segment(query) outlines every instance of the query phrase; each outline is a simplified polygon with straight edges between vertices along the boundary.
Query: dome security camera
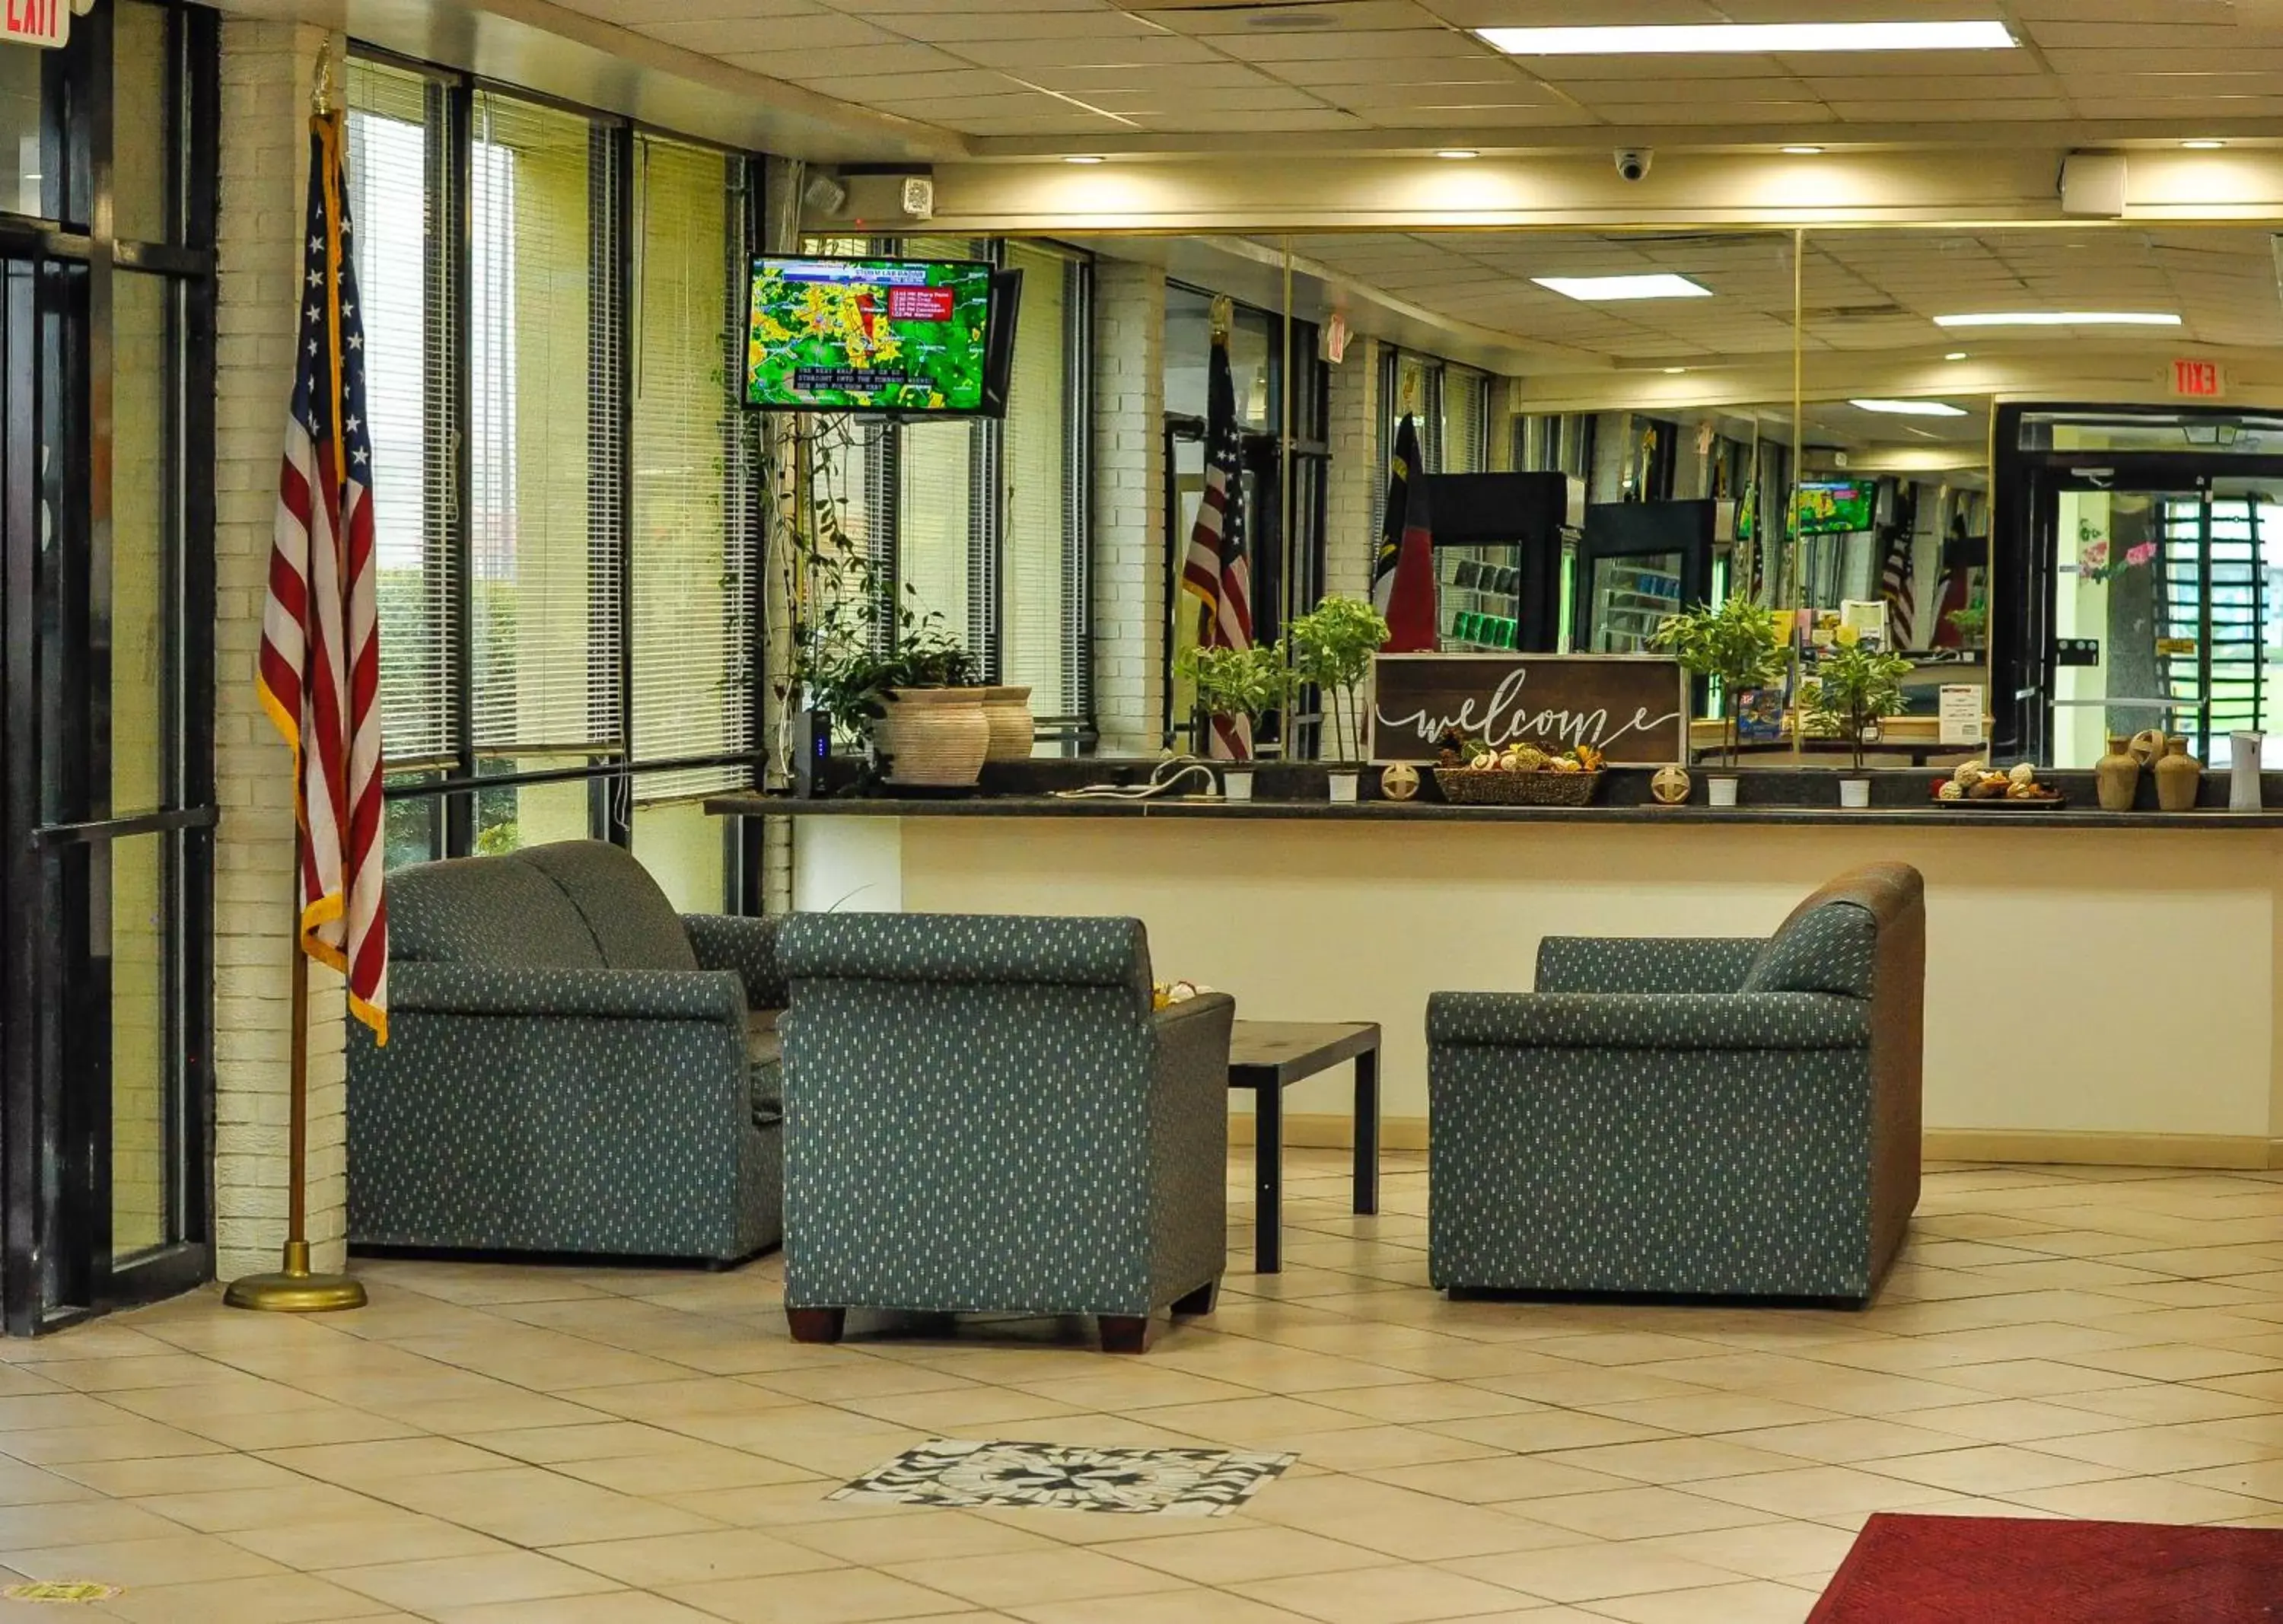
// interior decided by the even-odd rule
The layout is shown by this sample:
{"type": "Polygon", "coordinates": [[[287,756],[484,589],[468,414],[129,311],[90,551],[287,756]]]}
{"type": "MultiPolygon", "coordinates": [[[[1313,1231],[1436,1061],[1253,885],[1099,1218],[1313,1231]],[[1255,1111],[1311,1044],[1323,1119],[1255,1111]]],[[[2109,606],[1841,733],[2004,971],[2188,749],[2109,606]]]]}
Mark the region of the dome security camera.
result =
{"type": "Polygon", "coordinates": [[[1620,149],[1614,153],[1615,167],[1621,179],[1629,183],[1637,183],[1646,178],[1652,167],[1654,153],[1647,149],[1620,149]]]}

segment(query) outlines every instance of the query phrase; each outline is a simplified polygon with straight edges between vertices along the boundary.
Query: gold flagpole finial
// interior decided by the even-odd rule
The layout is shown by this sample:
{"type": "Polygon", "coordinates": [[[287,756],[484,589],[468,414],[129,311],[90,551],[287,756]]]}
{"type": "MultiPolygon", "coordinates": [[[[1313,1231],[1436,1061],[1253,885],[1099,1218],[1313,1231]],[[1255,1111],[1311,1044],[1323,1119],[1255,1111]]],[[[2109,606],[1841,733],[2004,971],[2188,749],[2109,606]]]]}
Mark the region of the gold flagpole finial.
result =
{"type": "Polygon", "coordinates": [[[330,117],[335,110],[335,69],[331,43],[329,39],[322,45],[316,64],[312,92],[312,114],[319,118],[330,117]]]}
{"type": "Polygon", "coordinates": [[[1234,316],[1233,300],[1225,294],[1213,297],[1210,308],[1210,321],[1212,339],[1216,342],[1225,342],[1233,328],[1234,316]]]}

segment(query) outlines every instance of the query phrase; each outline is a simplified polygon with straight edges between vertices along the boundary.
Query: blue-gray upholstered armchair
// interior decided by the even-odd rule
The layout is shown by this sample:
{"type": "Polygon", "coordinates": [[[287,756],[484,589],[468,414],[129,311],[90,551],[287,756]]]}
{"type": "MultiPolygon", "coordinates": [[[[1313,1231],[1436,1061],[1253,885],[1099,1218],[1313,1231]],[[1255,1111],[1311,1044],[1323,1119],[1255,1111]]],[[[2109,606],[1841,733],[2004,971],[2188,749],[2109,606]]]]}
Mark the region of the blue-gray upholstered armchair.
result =
{"type": "Polygon", "coordinates": [[[1209,1313],[1226,1256],[1227,1075],[1234,1003],[1215,994],[1154,1012],[1145,932],[1135,919],[818,913],[790,918],[778,945],[791,1004],[783,1021],[786,1119],[786,1298],[792,1333],[802,1340],[837,1340],[849,1308],[944,1313],[971,1311],[1096,1316],[1111,1351],[1142,1352],[1154,1310],[1209,1313]]]}
{"type": "Polygon", "coordinates": [[[1905,864],[1876,864],[1849,873],[1808,898],[1770,940],[1548,940],[1542,944],[1535,994],[1440,993],[1430,1001],[1430,1279],[1436,1288],[1869,1300],[1899,1248],[1919,1195],[1924,925],[1922,878],[1905,864]]]}
{"type": "Polygon", "coordinates": [[[776,921],[722,916],[680,916],[633,855],[605,842],[575,841],[400,869],[389,876],[391,1019],[386,1047],[357,1027],[348,1053],[349,1239],[358,1245],[737,1261],[778,1242],[782,1211],[781,1094],[773,1015],[787,1000],[775,962],[776,921]]]}

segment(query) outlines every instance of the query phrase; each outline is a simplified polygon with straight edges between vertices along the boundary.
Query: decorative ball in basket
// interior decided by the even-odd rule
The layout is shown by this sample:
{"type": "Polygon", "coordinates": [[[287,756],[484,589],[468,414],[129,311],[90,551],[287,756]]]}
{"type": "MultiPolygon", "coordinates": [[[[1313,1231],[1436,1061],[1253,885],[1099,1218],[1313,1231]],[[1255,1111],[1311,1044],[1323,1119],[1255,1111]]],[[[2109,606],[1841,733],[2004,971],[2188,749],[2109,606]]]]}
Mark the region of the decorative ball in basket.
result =
{"type": "Polygon", "coordinates": [[[1592,803],[1602,778],[1602,753],[1584,746],[1554,755],[1528,743],[1497,748],[1455,733],[1445,739],[1436,770],[1437,783],[1446,802],[1461,805],[1580,807],[1592,803]]]}

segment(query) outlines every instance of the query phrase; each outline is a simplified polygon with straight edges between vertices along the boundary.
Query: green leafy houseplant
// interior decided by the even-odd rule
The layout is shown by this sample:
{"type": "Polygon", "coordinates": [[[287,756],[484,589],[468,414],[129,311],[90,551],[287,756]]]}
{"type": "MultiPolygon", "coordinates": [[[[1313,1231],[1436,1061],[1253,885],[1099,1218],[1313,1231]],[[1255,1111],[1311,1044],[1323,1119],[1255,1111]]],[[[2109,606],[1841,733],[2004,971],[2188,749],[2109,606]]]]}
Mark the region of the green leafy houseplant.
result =
{"type": "Polygon", "coordinates": [[[1737,695],[1740,691],[1781,682],[1789,661],[1783,636],[1772,613],[1745,595],[1736,593],[1717,608],[1703,604],[1665,617],[1651,635],[1651,647],[1671,654],[1690,674],[1712,679],[1721,685],[1726,714],[1723,739],[1727,764],[1734,766],[1737,751],[1737,695]]]}
{"type": "Polygon", "coordinates": [[[1292,677],[1282,643],[1240,650],[1215,647],[1193,647],[1183,650],[1177,661],[1178,673],[1194,684],[1199,705],[1213,716],[1245,719],[1257,727],[1261,717],[1284,705],[1291,691],[1292,677]]]}
{"type": "Polygon", "coordinates": [[[1839,737],[1851,746],[1853,771],[1863,771],[1864,734],[1873,722],[1899,714],[1903,708],[1902,678],[1913,669],[1913,662],[1898,655],[1863,646],[1859,642],[1843,640],[1823,659],[1811,689],[1808,721],[1819,735],[1839,737]]]}
{"type": "Polygon", "coordinates": [[[1357,761],[1363,755],[1361,686],[1370,671],[1372,656],[1389,640],[1389,623],[1365,599],[1329,594],[1312,613],[1296,618],[1288,628],[1293,679],[1317,686],[1333,728],[1333,760],[1357,761]]]}
{"type": "Polygon", "coordinates": [[[1986,606],[1977,601],[1967,607],[1951,612],[1945,618],[1957,632],[1962,644],[1969,649],[1982,646],[1987,628],[1988,613],[1986,606]]]}

